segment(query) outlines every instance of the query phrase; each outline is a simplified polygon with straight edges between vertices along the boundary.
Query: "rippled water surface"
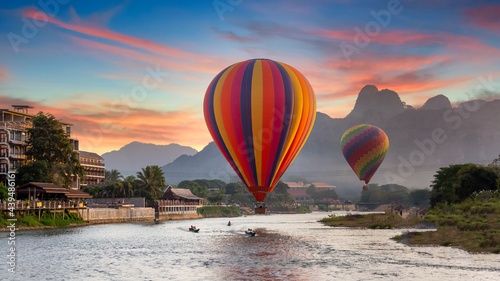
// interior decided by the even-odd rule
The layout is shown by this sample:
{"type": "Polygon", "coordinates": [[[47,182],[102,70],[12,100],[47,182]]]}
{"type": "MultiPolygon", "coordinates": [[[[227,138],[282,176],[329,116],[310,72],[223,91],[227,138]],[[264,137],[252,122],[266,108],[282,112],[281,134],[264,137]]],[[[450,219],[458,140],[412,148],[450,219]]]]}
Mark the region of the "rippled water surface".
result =
{"type": "MultiPolygon", "coordinates": [[[[461,250],[447,247],[409,247],[390,240],[394,235],[401,234],[403,230],[364,230],[326,227],[316,221],[327,216],[327,212],[301,215],[263,215],[232,218],[233,226],[226,226],[228,219],[220,218],[150,223],[98,225],[66,229],[17,232],[17,272],[13,274],[7,272],[6,257],[0,261],[4,270],[0,274],[0,280],[7,280],[496,280],[500,280],[500,255],[469,254],[461,250]],[[247,237],[243,233],[246,228],[253,228],[258,234],[254,237],[247,237]],[[187,230],[192,223],[202,230],[198,233],[192,233],[187,230]]],[[[0,233],[0,249],[7,254],[7,233],[0,233]]]]}

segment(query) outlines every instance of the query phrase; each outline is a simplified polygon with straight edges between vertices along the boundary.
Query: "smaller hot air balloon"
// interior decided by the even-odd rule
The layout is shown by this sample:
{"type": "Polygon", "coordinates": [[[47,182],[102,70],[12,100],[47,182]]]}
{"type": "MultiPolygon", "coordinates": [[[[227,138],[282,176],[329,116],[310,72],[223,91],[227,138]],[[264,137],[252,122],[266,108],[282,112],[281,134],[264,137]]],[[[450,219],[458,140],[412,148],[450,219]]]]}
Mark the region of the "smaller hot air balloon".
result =
{"type": "Polygon", "coordinates": [[[365,182],[363,189],[368,190],[367,185],[386,156],[389,146],[389,141],[387,136],[383,130],[375,126],[367,124],[362,124],[353,127],[347,130],[342,137],[340,143],[342,152],[348,163],[360,180],[365,182]]]}

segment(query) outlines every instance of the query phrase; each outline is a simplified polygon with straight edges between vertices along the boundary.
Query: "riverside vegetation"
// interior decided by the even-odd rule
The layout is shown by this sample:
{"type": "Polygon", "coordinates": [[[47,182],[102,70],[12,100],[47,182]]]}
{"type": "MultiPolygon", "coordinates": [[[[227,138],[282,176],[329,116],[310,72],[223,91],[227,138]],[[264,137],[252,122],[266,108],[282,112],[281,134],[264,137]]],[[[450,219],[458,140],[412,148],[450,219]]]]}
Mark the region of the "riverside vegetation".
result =
{"type": "MultiPolygon", "coordinates": [[[[27,228],[35,228],[62,227],[79,224],[86,224],[86,222],[79,218],[78,214],[66,211],[63,218],[63,212],[56,212],[55,219],[54,218],[54,214],[50,212],[44,212],[41,216],[39,221],[38,216],[25,214],[16,216],[17,221],[15,226],[22,229],[27,228]]],[[[7,215],[3,214],[0,217],[0,229],[5,229],[11,223],[7,219],[7,215]]]]}
{"type": "Polygon", "coordinates": [[[343,217],[332,217],[321,220],[325,225],[347,227],[364,227],[377,229],[392,228],[402,228],[414,226],[420,223],[433,223],[436,227],[437,231],[421,232],[408,232],[392,238],[411,245],[427,245],[456,246],[471,252],[500,253],[500,157],[490,165],[462,164],[441,168],[434,177],[430,200],[431,208],[423,219],[415,217],[406,220],[394,213],[382,214],[350,215],[343,217]]]}

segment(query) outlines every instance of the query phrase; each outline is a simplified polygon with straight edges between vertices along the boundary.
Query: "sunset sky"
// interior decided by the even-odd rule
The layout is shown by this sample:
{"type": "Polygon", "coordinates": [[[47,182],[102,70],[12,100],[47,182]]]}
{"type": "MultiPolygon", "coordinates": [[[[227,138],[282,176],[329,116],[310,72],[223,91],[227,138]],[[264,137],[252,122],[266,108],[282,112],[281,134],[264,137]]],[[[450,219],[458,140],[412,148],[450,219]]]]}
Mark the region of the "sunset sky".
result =
{"type": "Polygon", "coordinates": [[[407,104],[419,107],[430,97],[443,93],[454,103],[477,98],[496,99],[500,85],[500,4],[496,1],[346,1],[290,1],[221,0],[193,1],[97,1],[44,0],[40,1],[0,1],[0,108],[9,108],[13,104],[26,104],[35,107],[29,113],[50,112],[58,118],[74,124],[73,136],[80,140],[82,150],[102,153],[117,149],[133,141],[161,144],[178,143],[200,150],[212,140],[203,119],[202,103],[206,89],[216,74],[231,64],[253,58],[268,58],[289,64],[303,73],[311,83],[318,100],[318,110],[333,117],[343,117],[349,113],[361,88],[368,84],[396,91],[407,104]]]}

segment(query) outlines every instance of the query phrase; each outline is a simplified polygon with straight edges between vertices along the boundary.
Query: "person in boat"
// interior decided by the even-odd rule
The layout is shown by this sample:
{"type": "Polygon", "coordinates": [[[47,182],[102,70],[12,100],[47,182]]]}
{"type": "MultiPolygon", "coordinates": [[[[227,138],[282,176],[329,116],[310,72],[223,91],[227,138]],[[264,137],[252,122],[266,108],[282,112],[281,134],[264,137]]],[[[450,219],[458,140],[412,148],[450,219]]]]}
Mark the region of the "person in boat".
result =
{"type": "Polygon", "coordinates": [[[231,226],[231,222],[229,220],[228,225],[229,226],[231,226]]]}

